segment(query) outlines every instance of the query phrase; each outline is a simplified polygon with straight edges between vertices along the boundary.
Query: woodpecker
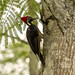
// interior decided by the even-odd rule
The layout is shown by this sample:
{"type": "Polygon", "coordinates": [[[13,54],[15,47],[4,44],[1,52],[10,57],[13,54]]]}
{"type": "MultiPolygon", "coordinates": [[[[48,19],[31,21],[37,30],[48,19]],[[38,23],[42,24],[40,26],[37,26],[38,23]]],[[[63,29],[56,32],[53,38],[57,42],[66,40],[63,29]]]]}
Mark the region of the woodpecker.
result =
{"type": "Polygon", "coordinates": [[[42,34],[38,28],[33,24],[32,23],[33,19],[34,20],[38,18],[33,18],[29,16],[24,16],[26,17],[21,17],[21,19],[24,23],[28,25],[27,31],[26,32],[26,36],[29,44],[31,48],[31,49],[36,56],[37,54],[43,66],[45,65],[45,62],[43,56],[40,51],[40,43],[42,35],[42,34]]]}

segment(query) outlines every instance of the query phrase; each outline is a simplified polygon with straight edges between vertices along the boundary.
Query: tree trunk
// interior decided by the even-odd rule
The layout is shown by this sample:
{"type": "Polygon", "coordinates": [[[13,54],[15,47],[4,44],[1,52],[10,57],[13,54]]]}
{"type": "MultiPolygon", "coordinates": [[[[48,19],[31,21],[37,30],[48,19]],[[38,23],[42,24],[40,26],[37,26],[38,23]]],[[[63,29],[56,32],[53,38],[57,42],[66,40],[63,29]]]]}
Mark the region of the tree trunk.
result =
{"type": "Polygon", "coordinates": [[[30,51],[30,61],[29,65],[30,75],[38,75],[39,73],[38,65],[38,61],[36,57],[32,51],[30,51]]]}
{"type": "Polygon", "coordinates": [[[75,25],[74,27],[75,23],[75,0],[42,0],[42,11],[41,15],[42,19],[41,19],[43,23],[44,27],[44,51],[45,63],[45,67],[43,67],[43,70],[42,75],[75,75],[75,25]]]}

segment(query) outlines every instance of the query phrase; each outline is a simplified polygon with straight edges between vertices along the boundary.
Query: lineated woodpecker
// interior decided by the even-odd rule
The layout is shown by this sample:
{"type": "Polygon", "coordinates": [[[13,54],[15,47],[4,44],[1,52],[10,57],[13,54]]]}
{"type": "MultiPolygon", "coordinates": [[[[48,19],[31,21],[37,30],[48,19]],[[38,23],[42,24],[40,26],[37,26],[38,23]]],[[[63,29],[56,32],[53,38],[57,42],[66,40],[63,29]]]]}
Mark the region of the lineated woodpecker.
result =
{"type": "Polygon", "coordinates": [[[43,57],[40,51],[40,43],[42,35],[42,34],[38,28],[33,24],[32,23],[33,19],[34,20],[38,18],[33,18],[29,16],[25,16],[27,17],[21,17],[21,20],[30,27],[27,28],[26,37],[27,35],[27,39],[32,51],[33,51],[35,55],[38,55],[39,59],[40,59],[43,66],[45,65],[45,62],[43,57]]]}

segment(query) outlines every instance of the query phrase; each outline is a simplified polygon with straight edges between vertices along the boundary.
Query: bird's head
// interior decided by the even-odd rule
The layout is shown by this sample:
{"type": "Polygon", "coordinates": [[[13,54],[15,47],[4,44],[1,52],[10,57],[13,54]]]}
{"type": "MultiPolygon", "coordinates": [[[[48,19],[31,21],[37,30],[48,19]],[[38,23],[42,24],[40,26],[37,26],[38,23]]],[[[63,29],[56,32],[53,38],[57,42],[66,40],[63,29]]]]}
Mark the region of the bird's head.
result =
{"type": "Polygon", "coordinates": [[[33,18],[29,16],[24,16],[26,17],[21,17],[21,20],[26,24],[29,26],[30,26],[32,21],[38,18],[33,18]]]}

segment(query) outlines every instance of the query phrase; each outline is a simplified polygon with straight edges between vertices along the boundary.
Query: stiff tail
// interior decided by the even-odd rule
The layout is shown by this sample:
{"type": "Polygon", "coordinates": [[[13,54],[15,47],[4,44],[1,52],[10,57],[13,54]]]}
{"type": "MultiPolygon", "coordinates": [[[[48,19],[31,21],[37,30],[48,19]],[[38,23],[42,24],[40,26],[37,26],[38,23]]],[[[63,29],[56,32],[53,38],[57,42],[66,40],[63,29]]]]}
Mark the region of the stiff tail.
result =
{"type": "Polygon", "coordinates": [[[41,62],[44,67],[45,65],[45,61],[41,53],[40,52],[40,56],[39,57],[41,62]]]}

